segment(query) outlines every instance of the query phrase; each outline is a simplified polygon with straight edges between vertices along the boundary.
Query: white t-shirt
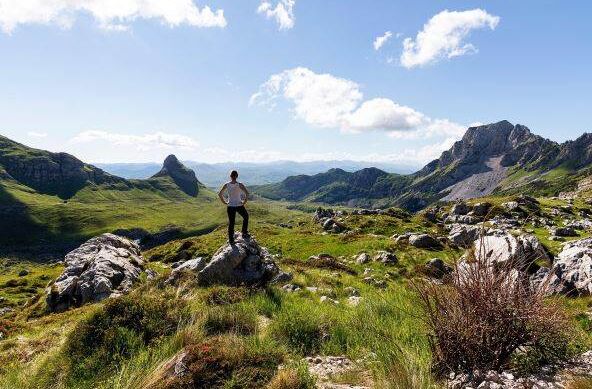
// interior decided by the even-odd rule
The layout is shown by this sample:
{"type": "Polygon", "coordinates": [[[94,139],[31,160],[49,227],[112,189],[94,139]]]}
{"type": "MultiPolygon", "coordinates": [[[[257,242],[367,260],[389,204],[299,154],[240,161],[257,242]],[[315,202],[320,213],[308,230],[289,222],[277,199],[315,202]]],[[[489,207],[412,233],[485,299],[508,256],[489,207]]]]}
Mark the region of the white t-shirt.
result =
{"type": "Polygon", "coordinates": [[[226,189],[228,196],[228,206],[237,207],[243,205],[243,201],[242,196],[243,192],[240,186],[239,182],[232,183],[231,181],[226,184],[226,189]]]}

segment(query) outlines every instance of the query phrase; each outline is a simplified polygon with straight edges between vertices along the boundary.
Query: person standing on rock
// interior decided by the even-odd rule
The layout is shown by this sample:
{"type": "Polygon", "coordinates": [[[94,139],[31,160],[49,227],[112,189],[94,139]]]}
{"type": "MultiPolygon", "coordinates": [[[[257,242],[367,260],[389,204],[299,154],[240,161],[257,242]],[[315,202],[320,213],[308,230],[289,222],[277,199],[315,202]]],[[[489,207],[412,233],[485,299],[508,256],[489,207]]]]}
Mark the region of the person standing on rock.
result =
{"type": "Polygon", "coordinates": [[[249,238],[248,225],[249,216],[245,206],[248,200],[249,193],[246,187],[242,183],[238,182],[237,183],[238,173],[235,169],[230,174],[231,181],[225,183],[219,191],[218,196],[223,203],[227,205],[228,223],[228,240],[230,244],[234,243],[234,229],[236,214],[238,213],[243,218],[242,229],[242,237],[249,238]]]}

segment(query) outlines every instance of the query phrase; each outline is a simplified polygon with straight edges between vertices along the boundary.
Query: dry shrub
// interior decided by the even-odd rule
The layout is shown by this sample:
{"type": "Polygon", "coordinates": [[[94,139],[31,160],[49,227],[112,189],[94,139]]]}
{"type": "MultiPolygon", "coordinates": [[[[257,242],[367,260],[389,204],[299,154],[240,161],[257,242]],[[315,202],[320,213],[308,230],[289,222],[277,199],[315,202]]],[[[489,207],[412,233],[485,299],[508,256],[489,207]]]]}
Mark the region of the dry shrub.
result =
{"type": "Polygon", "coordinates": [[[243,388],[247,389],[264,388],[275,374],[278,366],[283,360],[283,356],[279,350],[268,345],[256,344],[234,336],[209,338],[206,342],[185,347],[183,363],[187,370],[183,376],[174,376],[161,383],[160,387],[168,389],[201,388],[243,388]]]}
{"type": "Polygon", "coordinates": [[[471,263],[457,264],[447,283],[440,285],[428,281],[415,285],[422,307],[426,314],[425,320],[430,333],[430,343],[433,355],[433,366],[436,374],[441,375],[451,372],[471,372],[476,369],[485,370],[506,368],[516,354],[537,356],[526,360],[540,364],[553,363],[566,358],[570,327],[566,317],[557,302],[545,300],[546,283],[536,288],[531,286],[526,273],[517,271],[511,263],[493,265],[485,259],[474,259],[471,263]]]}

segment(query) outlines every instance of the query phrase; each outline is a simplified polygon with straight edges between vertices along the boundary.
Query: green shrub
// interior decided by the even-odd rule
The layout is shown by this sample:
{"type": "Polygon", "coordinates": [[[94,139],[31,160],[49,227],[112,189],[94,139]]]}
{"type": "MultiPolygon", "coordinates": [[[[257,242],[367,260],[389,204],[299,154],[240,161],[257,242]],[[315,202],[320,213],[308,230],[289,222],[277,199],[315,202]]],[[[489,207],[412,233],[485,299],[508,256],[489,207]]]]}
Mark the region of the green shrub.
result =
{"type": "Polygon", "coordinates": [[[65,346],[65,351],[72,365],[73,376],[82,379],[90,378],[105,370],[115,368],[123,361],[136,353],[143,348],[155,342],[160,338],[173,333],[181,322],[188,317],[183,304],[169,296],[154,293],[141,295],[137,294],[125,296],[108,300],[102,308],[77,325],[68,339],[65,346]]]}

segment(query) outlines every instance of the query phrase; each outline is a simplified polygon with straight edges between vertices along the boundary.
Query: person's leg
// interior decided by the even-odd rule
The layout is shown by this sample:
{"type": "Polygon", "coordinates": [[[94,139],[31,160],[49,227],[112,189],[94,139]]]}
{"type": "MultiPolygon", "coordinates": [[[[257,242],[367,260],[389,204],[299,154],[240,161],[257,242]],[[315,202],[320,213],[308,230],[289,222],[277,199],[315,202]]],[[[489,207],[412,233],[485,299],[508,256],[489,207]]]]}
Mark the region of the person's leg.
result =
{"type": "Polygon", "coordinates": [[[237,208],[228,206],[227,208],[228,220],[228,236],[229,242],[233,242],[234,240],[234,229],[236,214],[236,209],[237,208]]]}
{"type": "Polygon", "coordinates": [[[247,211],[245,207],[243,206],[237,208],[237,212],[241,215],[243,219],[242,228],[242,233],[244,234],[248,234],[248,224],[249,216],[247,211]]]}

